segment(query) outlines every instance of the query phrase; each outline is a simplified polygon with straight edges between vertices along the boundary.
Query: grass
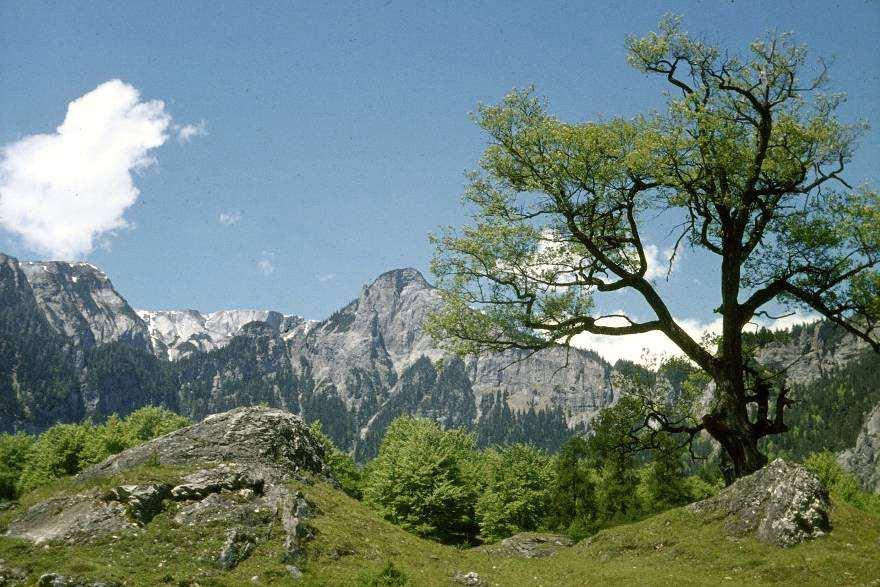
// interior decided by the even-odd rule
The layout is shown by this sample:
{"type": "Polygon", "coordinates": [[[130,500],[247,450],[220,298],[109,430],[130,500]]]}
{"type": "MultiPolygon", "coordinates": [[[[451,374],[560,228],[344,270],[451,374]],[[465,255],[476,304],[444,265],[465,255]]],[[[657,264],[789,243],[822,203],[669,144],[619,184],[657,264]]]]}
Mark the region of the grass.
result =
{"type": "MultiPolygon", "coordinates": [[[[476,572],[491,585],[581,585],[590,584],[691,585],[722,584],[880,585],[880,519],[836,501],[831,517],[835,529],[826,537],[786,550],[747,539],[727,539],[718,523],[707,524],[681,508],[636,523],[608,529],[550,558],[525,560],[447,546],[420,539],[380,519],[373,511],[326,484],[297,485],[320,512],[310,522],[316,536],[307,547],[307,561],[300,565],[303,585],[448,585],[455,572],[476,572]]],[[[125,581],[130,585],[243,585],[258,576],[260,584],[281,585],[291,583],[290,574],[281,560],[282,536],[277,524],[268,540],[261,543],[249,558],[228,574],[216,569],[212,563],[225,537],[225,527],[218,525],[195,528],[176,526],[169,513],[162,513],[137,535],[105,539],[88,545],[35,547],[24,541],[0,538],[0,556],[10,566],[23,567],[33,580],[48,571],[94,579],[125,581]]],[[[161,470],[141,471],[140,481],[173,473],[161,470]]]]}

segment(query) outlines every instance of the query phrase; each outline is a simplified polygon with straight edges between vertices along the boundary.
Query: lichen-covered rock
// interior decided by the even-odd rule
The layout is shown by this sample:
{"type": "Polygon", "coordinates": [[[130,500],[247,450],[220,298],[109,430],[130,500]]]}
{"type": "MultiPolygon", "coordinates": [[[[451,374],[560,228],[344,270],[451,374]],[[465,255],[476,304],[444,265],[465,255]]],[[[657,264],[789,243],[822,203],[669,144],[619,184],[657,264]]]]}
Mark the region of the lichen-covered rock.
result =
{"type": "Polygon", "coordinates": [[[471,586],[480,586],[484,584],[479,574],[475,572],[464,572],[458,571],[452,578],[453,583],[471,586]]]}
{"type": "Polygon", "coordinates": [[[33,506],[9,524],[7,534],[40,542],[55,540],[77,543],[147,525],[167,508],[178,524],[197,525],[219,522],[254,531],[261,536],[269,534],[266,527],[279,520],[286,534],[286,558],[293,561],[303,558],[302,542],[312,536],[304,521],[311,515],[311,507],[301,494],[287,489],[289,479],[305,479],[306,472],[333,481],[324,459],[324,450],[300,417],[281,410],[257,407],[238,409],[206,418],[203,422],[158,438],[144,445],[126,450],[83,472],[78,479],[83,482],[116,474],[157,460],[162,464],[183,466],[210,465],[167,484],[119,485],[108,491],[54,498],[33,506]]]}
{"type": "Polygon", "coordinates": [[[263,407],[245,407],[209,416],[199,423],[176,431],[110,457],[78,474],[80,479],[91,479],[109,476],[152,462],[157,462],[163,465],[186,465],[216,463],[235,463],[254,470],[267,471],[276,476],[302,478],[306,472],[329,478],[331,473],[325,462],[323,446],[313,437],[308,427],[300,416],[282,410],[263,407]]]}
{"type": "Polygon", "coordinates": [[[232,463],[224,463],[214,468],[200,470],[183,478],[181,483],[171,490],[172,495],[176,500],[196,499],[225,490],[232,491],[243,489],[249,489],[257,493],[261,493],[265,479],[259,474],[246,469],[240,465],[232,463]]]}
{"type": "Polygon", "coordinates": [[[145,485],[124,485],[116,487],[105,495],[105,500],[113,500],[126,504],[126,511],[133,520],[143,525],[151,521],[153,517],[163,510],[163,500],[169,497],[171,487],[166,484],[147,484],[145,485]]]}
{"type": "Polygon", "coordinates": [[[267,501],[273,504],[274,509],[278,512],[285,535],[283,558],[284,562],[297,562],[302,560],[304,556],[304,543],[313,538],[313,534],[306,521],[312,514],[313,508],[299,491],[291,492],[282,486],[275,486],[267,495],[267,501]]]}
{"type": "Polygon", "coordinates": [[[114,501],[105,501],[95,494],[87,494],[53,498],[39,503],[26,510],[22,516],[10,522],[6,532],[6,536],[28,539],[38,544],[51,541],[74,543],[86,542],[94,538],[111,534],[127,532],[138,527],[129,520],[124,504],[114,501]]]}
{"type": "Polygon", "coordinates": [[[854,447],[843,452],[838,457],[838,461],[842,467],[854,475],[866,491],[880,494],[880,404],[878,404],[868,416],[858,436],[854,447]]]}
{"type": "Polygon", "coordinates": [[[724,527],[731,535],[740,536],[753,533],[757,539],[783,547],[788,547],[825,534],[831,529],[828,512],[830,504],[827,491],[816,476],[800,465],[777,459],[759,471],[738,480],[714,497],[687,506],[689,510],[709,520],[724,520],[724,527]]]}
{"type": "Polygon", "coordinates": [[[255,537],[249,533],[234,529],[229,532],[225,542],[217,558],[216,565],[223,570],[229,570],[235,567],[242,561],[248,557],[255,547],[255,537]]]}
{"type": "Polygon", "coordinates": [[[528,558],[535,558],[551,556],[560,550],[573,546],[574,542],[566,536],[557,534],[528,532],[516,534],[497,543],[489,545],[481,546],[475,549],[490,555],[509,556],[528,558]]]}

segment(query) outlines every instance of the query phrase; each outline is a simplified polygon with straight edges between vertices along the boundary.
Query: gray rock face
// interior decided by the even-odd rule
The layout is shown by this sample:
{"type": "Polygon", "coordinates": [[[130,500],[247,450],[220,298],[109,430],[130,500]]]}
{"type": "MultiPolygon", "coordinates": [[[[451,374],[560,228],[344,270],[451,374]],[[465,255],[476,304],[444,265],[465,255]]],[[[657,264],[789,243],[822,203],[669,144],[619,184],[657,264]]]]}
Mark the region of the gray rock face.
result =
{"type": "Polygon", "coordinates": [[[757,354],[758,361],[772,368],[784,368],[789,383],[800,383],[807,382],[829,372],[833,368],[844,364],[859,356],[869,346],[863,340],[847,335],[838,340],[834,335],[834,328],[827,323],[820,322],[805,326],[799,330],[798,334],[785,343],[771,343],[761,348],[757,354]]]}
{"type": "MultiPolygon", "coordinates": [[[[423,330],[425,318],[443,305],[439,293],[415,269],[401,269],[384,274],[363,289],[359,298],[323,322],[286,334],[296,375],[314,386],[314,393],[336,398],[349,410],[368,414],[368,420],[361,423],[360,437],[368,436],[376,426],[369,421],[384,422],[381,413],[393,408],[402,392],[400,384],[407,372],[422,358],[432,362],[453,360],[423,330]]],[[[479,406],[481,397],[501,392],[505,394],[512,409],[562,407],[569,416],[569,425],[588,422],[597,411],[615,400],[609,377],[610,367],[595,354],[575,349],[550,349],[525,358],[525,353],[510,352],[473,359],[466,362],[459,392],[473,395],[473,405],[479,406]]],[[[461,416],[454,410],[438,418],[461,416]]],[[[426,387],[420,393],[426,397],[432,393],[426,387]]]]}
{"type": "Polygon", "coordinates": [[[171,495],[177,500],[198,499],[224,491],[234,491],[245,489],[257,493],[261,493],[263,488],[264,480],[262,476],[236,464],[229,464],[225,463],[211,469],[204,469],[183,478],[180,484],[171,489],[171,495]]]}
{"type": "Polygon", "coordinates": [[[142,350],[150,351],[152,347],[146,325],[126,301],[114,288],[108,277],[100,269],[86,263],[46,262],[21,262],[21,268],[26,276],[38,304],[52,327],[72,341],[77,347],[88,348],[118,341],[142,350]]]}
{"type": "Polygon", "coordinates": [[[127,516],[125,506],[119,502],[102,500],[96,493],[53,498],[32,506],[19,518],[10,523],[6,532],[8,536],[27,539],[39,544],[50,541],[55,542],[74,543],[85,542],[97,537],[130,531],[137,527],[127,516]]]}
{"type": "Polygon", "coordinates": [[[866,491],[880,494],[880,404],[871,411],[858,436],[854,447],[843,452],[837,458],[842,467],[853,474],[860,482],[866,491]]]}
{"type": "Polygon", "coordinates": [[[283,410],[260,407],[244,407],[207,417],[203,421],[119,453],[81,472],[78,476],[81,480],[108,476],[131,469],[149,462],[157,462],[163,465],[187,465],[207,463],[233,463],[281,477],[295,477],[310,473],[329,478],[330,472],[324,460],[324,449],[314,437],[301,417],[283,410]]]}
{"type": "Polygon", "coordinates": [[[170,496],[170,486],[165,484],[149,484],[145,485],[124,485],[113,489],[104,497],[105,501],[114,501],[126,504],[126,512],[130,518],[142,525],[146,524],[163,509],[163,500],[170,496]]]}
{"type": "Polygon", "coordinates": [[[234,529],[229,532],[225,542],[218,556],[216,563],[219,568],[223,570],[229,570],[233,568],[248,557],[255,547],[256,542],[255,537],[251,534],[240,530],[234,529]]]}
{"type": "Polygon", "coordinates": [[[802,466],[777,459],[754,474],[741,478],[712,498],[689,505],[688,510],[709,520],[723,520],[725,528],[733,537],[752,534],[759,540],[782,547],[788,547],[825,534],[831,529],[828,512],[830,508],[828,493],[817,477],[802,466]]]}

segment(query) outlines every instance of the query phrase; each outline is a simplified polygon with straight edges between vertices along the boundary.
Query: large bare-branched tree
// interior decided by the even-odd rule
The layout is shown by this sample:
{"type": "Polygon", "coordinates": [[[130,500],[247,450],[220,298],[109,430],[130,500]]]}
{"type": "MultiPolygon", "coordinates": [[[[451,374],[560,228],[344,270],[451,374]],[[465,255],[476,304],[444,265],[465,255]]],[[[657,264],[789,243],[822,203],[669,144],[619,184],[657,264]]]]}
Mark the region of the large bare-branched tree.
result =
{"type": "Polygon", "coordinates": [[[636,69],[662,77],[669,85],[666,111],[633,118],[573,124],[553,118],[532,91],[513,92],[498,105],[480,107],[475,118],[491,139],[477,171],[471,174],[464,199],[474,207],[473,224],[436,236],[437,255],[433,266],[448,304],[429,321],[432,332],[465,353],[511,349],[537,349],[570,343],[577,334],[629,335],[659,330],[714,381],[714,397],[707,412],[697,420],[670,419],[657,411],[649,426],[692,436],[705,430],[722,446],[730,465],[729,481],[765,465],[758,439],[785,431],[786,390],[763,372],[743,343],[744,328],[771,307],[809,308],[880,351],[876,328],[880,317],[880,204],[876,191],[848,183],[843,174],[864,124],[841,124],[835,113],[843,98],[822,92],[827,80],[824,64],[808,65],[805,49],[784,34],[770,34],[750,45],[745,56],[737,57],[685,34],[677,18],[666,18],[655,33],[628,41],[629,61],[636,69]],[[643,239],[645,224],[663,213],[679,222],[674,255],[685,246],[715,257],[720,266],[720,305],[714,309],[724,321],[721,338],[709,344],[694,338],[676,321],[649,275],[649,250],[643,239]],[[654,314],[645,321],[597,313],[597,296],[624,290],[637,294],[654,314]]]}

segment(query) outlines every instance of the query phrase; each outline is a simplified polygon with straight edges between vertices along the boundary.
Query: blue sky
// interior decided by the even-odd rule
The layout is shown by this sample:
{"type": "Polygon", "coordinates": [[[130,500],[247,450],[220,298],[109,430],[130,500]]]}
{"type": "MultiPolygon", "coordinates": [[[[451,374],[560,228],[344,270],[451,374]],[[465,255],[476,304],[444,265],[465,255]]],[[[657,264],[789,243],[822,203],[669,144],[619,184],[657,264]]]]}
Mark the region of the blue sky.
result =
{"type": "MultiPolygon", "coordinates": [[[[624,41],[627,34],[645,34],[666,11],[683,14],[685,28],[737,50],[769,28],[793,31],[818,54],[838,56],[832,70],[832,88],[849,93],[843,119],[867,119],[876,129],[866,136],[848,178],[877,183],[880,137],[880,2],[855,0],[847,2],[424,2],[229,3],[221,2],[0,2],[0,144],[9,145],[36,133],[52,133],[64,120],[68,104],[114,78],[139,90],[141,101],[162,100],[171,139],[150,152],[156,161],[133,175],[139,196],[123,215],[129,226],[102,240],[86,258],[105,269],[135,308],[270,308],[320,319],[357,295],[361,285],[388,269],[409,265],[425,271],[432,254],[426,233],[466,219],[459,200],[466,170],[474,167],[486,141],[467,116],[479,102],[495,102],[511,89],[534,84],[558,116],[571,121],[632,114],[661,106],[663,86],[626,66],[624,41]],[[193,132],[190,141],[173,140],[185,126],[193,132]]],[[[700,321],[710,321],[716,288],[712,267],[685,256],[666,289],[674,314],[700,321]]],[[[0,249],[25,260],[46,257],[14,233],[0,228],[0,249]]],[[[664,233],[650,235],[661,246],[664,233]]]]}

